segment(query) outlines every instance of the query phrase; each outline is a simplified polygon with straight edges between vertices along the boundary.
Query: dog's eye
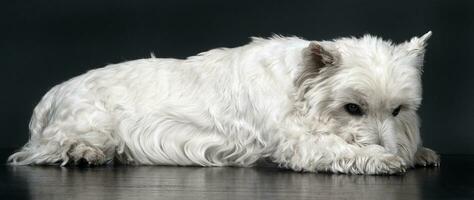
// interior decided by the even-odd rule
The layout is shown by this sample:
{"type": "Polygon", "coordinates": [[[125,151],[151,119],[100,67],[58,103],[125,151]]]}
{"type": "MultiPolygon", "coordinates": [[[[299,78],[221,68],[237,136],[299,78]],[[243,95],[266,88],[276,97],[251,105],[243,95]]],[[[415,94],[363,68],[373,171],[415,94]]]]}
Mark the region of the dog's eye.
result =
{"type": "Polygon", "coordinates": [[[393,116],[397,116],[399,113],[401,109],[401,106],[399,106],[393,110],[392,114],[393,116]]]}
{"type": "Polygon", "coordinates": [[[352,115],[355,115],[359,116],[363,115],[362,111],[359,105],[353,103],[348,103],[350,104],[346,104],[344,107],[346,111],[347,112],[352,115]]]}

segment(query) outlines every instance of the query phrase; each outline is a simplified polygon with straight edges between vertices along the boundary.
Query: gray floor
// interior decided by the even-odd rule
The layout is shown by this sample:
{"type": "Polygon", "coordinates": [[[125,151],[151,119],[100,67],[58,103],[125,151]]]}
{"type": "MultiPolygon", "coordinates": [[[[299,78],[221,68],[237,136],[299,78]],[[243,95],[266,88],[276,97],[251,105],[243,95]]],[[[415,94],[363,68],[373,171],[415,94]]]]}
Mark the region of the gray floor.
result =
{"type": "MultiPolygon", "coordinates": [[[[150,166],[134,167],[130,166],[78,167],[62,168],[58,167],[0,166],[0,199],[152,199],[244,199],[248,200],[253,199],[385,199],[474,199],[474,156],[465,156],[443,155],[441,168],[422,168],[410,170],[406,174],[398,176],[375,176],[299,173],[281,169],[267,167],[245,168],[212,168],[190,167],[150,166]]],[[[0,158],[4,159],[8,152],[4,152],[0,158]]]]}

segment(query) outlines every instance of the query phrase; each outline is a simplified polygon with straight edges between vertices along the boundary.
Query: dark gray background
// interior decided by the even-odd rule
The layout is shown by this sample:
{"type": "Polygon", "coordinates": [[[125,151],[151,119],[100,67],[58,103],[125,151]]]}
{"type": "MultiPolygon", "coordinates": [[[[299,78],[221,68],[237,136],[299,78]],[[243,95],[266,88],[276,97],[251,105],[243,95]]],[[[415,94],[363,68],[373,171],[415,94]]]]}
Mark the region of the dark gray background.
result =
{"type": "Polygon", "coordinates": [[[426,145],[446,154],[474,154],[474,92],[473,48],[474,44],[474,4],[467,1],[355,1],[225,1],[219,0],[194,2],[188,1],[109,1],[101,0],[85,1],[5,1],[0,3],[0,81],[1,129],[0,148],[16,148],[25,143],[28,137],[28,124],[32,109],[46,91],[56,84],[94,68],[127,60],[148,57],[152,51],[159,57],[174,57],[183,58],[215,47],[232,47],[246,44],[251,36],[269,36],[273,33],[300,36],[314,41],[352,35],[357,36],[369,33],[400,42],[432,30],[433,35],[429,42],[423,79],[424,89],[423,105],[420,111],[422,119],[422,136],[426,145]]]}

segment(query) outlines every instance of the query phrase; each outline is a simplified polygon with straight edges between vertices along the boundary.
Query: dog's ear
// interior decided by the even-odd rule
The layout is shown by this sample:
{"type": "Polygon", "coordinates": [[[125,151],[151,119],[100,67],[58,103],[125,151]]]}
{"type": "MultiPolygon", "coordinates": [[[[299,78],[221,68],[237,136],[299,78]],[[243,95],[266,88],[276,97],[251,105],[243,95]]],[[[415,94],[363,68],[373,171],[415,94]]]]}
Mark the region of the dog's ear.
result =
{"type": "Polygon", "coordinates": [[[407,56],[413,58],[414,60],[414,65],[420,69],[421,70],[422,69],[427,41],[433,33],[430,31],[421,36],[422,37],[416,37],[416,36],[405,42],[399,45],[403,52],[404,51],[405,51],[407,56]]]}
{"type": "Polygon", "coordinates": [[[321,69],[325,67],[338,65],[340,55],[331,47],[330,42],[310,42],[308,46],[303,49],[303,68],[300,73],[296,81],[296,85],[300,85],[307,79],[314,76],[318,75],[321,69]]]}
{"type": "Polygon", "coordinates": [[[431,37],[432,33],[433,32],[429,31],[422,36],[420,37],[416,37],[416,36],[410,39],[411,40],[401,44],[402,46],[409,54],[419,56],[423,56],[425,52],[425,49],[427,44],[427,40],[431,37]]]}
{"type": "Polygon", "coordinates": [[[303,51],[303,55],[305,60],[305,64],[309,65],[313,65],[320,68],[325,66],[332,65],[336,64],[338,60],[337,61],[338,57],[333,51],[332,53],[329,47],[325,47],[321,44],[323,43],[314,42],[310,42],[310,44],[303,51]]]}

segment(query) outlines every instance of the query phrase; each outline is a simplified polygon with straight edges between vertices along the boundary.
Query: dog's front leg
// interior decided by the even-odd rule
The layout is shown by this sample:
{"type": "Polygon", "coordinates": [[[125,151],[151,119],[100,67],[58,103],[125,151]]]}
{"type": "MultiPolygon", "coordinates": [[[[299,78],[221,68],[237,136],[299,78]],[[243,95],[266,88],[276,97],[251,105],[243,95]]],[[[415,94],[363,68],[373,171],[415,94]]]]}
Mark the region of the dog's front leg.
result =
{"type": "Polygon", "coordinates": [[[419,147],[415,155],[415,165],[422,166],[439,166],[440,164],[440,159],[438,154],[434,151],[428,148],[424,147],[419,147]]]}
{"type": "Polygon", "coordinates": [[[361,147],[355,145],[349,144],[339,136],[332,134],[314,134],[302,133],[288,135],[283,137],[272,155],[272,159],[284,167],[290,168],[297,171],[322,172],[346,173],[355,174],[395,174],[405,172],[406,167],[405,163],[401,157],[388,153],[382,146],[376,145],[372,145],[361,147]]]}

